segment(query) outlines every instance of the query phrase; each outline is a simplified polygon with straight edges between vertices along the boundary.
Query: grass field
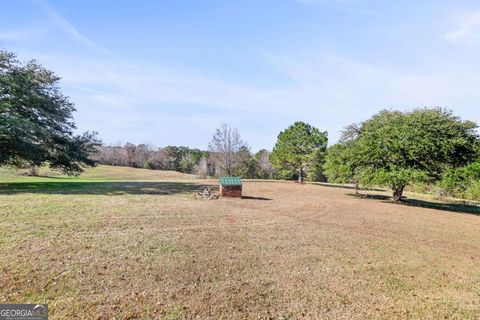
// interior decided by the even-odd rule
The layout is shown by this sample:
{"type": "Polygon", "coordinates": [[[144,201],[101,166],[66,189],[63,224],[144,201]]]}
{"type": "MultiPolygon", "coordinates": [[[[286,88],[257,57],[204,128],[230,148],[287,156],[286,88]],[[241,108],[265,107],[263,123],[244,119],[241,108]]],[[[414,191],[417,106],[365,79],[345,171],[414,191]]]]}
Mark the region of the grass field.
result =
{"type": "Polygon", "coordinates": [[[376,199],[355,198],[350,189],[319,185],[300,185],[288,182],[248,181],[244,184],[245,199],[193,200],[192,193],[216,182],[177,173],[101,166],[88,172],[80,178],[68,178],[41,172],[45,177],[22,177],[0,168],[0,301],[11,303],[48,303],[51,319],[87,318],[110,319],[154,318],[160,319],[480,319],[480,215],[479,208],[437,203],[428,199],[419,199],[412,204],[432,207],[398,205],[382,199],[384,192],[370,191],[376,199]]]}

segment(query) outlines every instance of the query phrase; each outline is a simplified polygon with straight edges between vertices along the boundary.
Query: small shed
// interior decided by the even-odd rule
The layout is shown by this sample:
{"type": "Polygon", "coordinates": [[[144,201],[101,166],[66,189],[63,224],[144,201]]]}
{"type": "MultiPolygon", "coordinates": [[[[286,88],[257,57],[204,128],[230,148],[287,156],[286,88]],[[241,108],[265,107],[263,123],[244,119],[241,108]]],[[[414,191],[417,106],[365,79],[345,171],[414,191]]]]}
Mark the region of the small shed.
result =
{"type": "Polygon", "coordinates": [[[221,177],[220,180],[220,195],[223,197],[228,197],[241,198],[242,196],[242,181],[240,177],[221,177]]]}

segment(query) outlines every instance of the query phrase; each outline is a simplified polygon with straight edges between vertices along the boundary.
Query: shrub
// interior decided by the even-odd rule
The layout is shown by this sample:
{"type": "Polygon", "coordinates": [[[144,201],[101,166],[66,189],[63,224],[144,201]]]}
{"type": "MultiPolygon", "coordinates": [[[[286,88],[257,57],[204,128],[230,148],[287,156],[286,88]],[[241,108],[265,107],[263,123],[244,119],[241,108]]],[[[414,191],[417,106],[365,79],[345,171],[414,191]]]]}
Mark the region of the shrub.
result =
{"type": "Polygon", "coordinates": [[[465,196],[466,198],[471,200],[480,201],[480,181],[476,181],[472,183],[472,184],[467,190],[465,194],[465,196]]]}
{"type": "Polygon", "coordinates": [[[439,186],[442,194],[459,198],[464,198],[472,200],[480,200],[480,159],[464,167],[449,169],[444,175],[442,181],[439,182],[439,186]]]}

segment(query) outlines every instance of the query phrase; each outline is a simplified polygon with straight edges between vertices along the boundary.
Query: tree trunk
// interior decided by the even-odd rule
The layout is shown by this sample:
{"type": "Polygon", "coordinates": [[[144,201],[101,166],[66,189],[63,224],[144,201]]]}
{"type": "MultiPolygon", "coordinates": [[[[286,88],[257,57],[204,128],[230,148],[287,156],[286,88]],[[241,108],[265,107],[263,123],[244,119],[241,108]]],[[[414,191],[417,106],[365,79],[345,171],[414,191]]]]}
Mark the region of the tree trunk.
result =
{"type": "Polygon", "coordinates": [[[31,169],[30,174],[33,176],[38,176],[39,172],[39,170],[38,166],[34,165],[30,167],[32,168],[31,169]]]}
{"type": "Polygon", "coordinates": [[[399,187],[396,187],[392,188],[393,192],[393,198],[395,202],[399,202],[402,201],[403,192],[405,187],[403,186],[399,187]]]}
{"type": "Polygon", "coordinates": [[[298,182],[301,183],[305,182],[304,181],[304,176],[303,169],[300,169],[299,172],[298,182]]]}

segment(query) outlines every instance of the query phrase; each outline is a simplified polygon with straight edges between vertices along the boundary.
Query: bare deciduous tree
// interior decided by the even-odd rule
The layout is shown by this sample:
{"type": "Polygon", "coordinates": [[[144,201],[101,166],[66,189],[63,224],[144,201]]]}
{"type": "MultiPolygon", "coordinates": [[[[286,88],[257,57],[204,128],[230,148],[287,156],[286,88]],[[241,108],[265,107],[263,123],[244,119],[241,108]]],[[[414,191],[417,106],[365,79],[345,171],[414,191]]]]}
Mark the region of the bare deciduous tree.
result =
{"type": "Polygon", "coordinates": [[[241,162],[240,155],[241,148],[246,148],[247,144],[242,140],[239,132],[236,128],[232,128],[225,124],[216,130],[209,145],[209,149],[219,168],[224,171],[228,175],[232,175],[234,170],[241,162]]]}
{"type": "Polygon", "coordinates": [[[278,172],[277,171],[272,165],[269,159],[271,152],[268,151],[264,149],[262,149],[255,154],[255,157],[259,164],[259,170],[258,174],[260,178],[265,179],[274,179],[278,172]]]}
{"type": "Polygon", "coordinates": [[[133,166],[135,161],[135,155],[136,145],[135,145],[131,143],[127,143],[124,147],[126,151],[127,157],[127,166],[133,166]]]}

